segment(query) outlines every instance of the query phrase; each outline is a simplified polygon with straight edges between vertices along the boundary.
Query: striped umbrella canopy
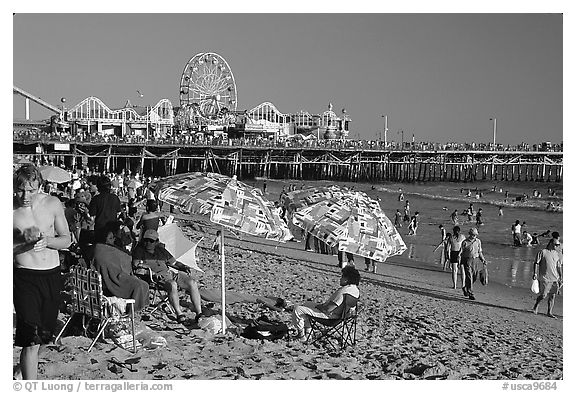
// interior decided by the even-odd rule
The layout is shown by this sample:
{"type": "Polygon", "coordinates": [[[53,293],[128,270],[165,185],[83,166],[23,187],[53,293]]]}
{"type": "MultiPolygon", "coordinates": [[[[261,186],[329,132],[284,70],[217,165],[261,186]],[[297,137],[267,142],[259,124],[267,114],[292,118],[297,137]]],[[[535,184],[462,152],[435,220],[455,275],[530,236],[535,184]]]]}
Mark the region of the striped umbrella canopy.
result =
{"type": "Polygon", "coordinates": [[[340,189],[334,185],[331,190],[322,189],[315,193],[313,192],[302,198],[293,207],[298,205],[302,207],[292,213],[292,222],[297,226],[305,230],[331,247],[338,246],[339,251],[343,251],[378,261],[383,263],[389,256],[401,255],[407,248],[402,238],[390,220],[381,209],[378,202],[361,192],[340,189]],[[319,196],[333,194],[335,196],[312,204],[321,197],[319,196]]]}
{"type": "Polygon", "coordinates": [[[280,217],[272,202],[268,201],[263,195],[260,189],[248,185],[232,177],[214,173],[205,173],[196,172],[166,177],[156,182],[151,186],[159,200],[177,207],[184,212],[195,214],[210,215],[210,220],[227,228],[251,235],[282,242],[289,240],[292,236],[286,224],[280,217]]]}

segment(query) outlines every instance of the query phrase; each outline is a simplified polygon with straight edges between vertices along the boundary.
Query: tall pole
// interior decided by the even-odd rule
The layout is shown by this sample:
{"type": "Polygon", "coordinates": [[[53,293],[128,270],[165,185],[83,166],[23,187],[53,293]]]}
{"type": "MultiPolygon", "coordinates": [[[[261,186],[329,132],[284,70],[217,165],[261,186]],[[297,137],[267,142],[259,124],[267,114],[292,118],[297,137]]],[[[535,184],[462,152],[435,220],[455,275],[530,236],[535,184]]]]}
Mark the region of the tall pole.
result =
{"type": "Polygon", "coordinates": [[[384,145],[385,147],[387,146],[387,142],[388,124],[388,117],[389,116],[385,115],[380,116],[384,118],[384,145]]]}
{"type": "Polygon", "coordinates": [[[493,120],[493,144],[495,150],[496,148],[496,140],[497,124],[497,120],[498,119],[494,118],[490,120],[493,120]]]}
{"type": "Polygon", "coordinates": [[[146,134],[145,139],[148,140],[149,136],[149,120],[150,114],[148,104],[146,107],[147,114],[146,112],[146,134]]]}
{"type": "Polygon", "coordinates": [[[226,305],[225,296],[225,263],[224,240],[224,226],[221,226],[220,243],[221,265],[221,297],[222,303],[221,301],[222,308],[221,312],[222,320],[222,333],[225,334],[226,332],[226,326],[225,303],[226,305]]]}

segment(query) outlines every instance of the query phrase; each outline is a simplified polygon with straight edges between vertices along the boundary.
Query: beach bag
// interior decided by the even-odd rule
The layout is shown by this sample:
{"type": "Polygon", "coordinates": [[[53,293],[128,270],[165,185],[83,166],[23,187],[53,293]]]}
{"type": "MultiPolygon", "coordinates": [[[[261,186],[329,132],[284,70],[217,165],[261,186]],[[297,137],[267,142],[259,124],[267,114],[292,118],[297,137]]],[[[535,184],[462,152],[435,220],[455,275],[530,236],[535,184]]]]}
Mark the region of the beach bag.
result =
{"type": "Polygon", "coordinates": [[[257,319],[251,321],[242,334],[243,337],[250,339],[275,340],[285,337],[288,333],[288,327],[284,322],[270,320],[267,316],[262,316],[257,319]]]}
{"type": "Polygon", "coordinates": [[[483,266],[481,270],[479,272],[479,279],[482,285],[487,285],[488,283],[488,271],[486,266],[483,266]]]}
{"type": "MultiPolygon", "coordinates": [[[[209,332],[213,334],[217,334],[222,332],[222,315],[211,315],[213,316],[201,317],[198,322],[198,326],[203,330],[209,332]]],[[[226,316],[226,325],[227,329],[233,328],[233,326],[230,320],[226,316]]]]}
{"type": "Polygon", "coordinates": [[[537,279],[533,279],[532,281],[531,290],[533,293],[538,294],[540,292],[539,287],[539,283],[537,279]]]}

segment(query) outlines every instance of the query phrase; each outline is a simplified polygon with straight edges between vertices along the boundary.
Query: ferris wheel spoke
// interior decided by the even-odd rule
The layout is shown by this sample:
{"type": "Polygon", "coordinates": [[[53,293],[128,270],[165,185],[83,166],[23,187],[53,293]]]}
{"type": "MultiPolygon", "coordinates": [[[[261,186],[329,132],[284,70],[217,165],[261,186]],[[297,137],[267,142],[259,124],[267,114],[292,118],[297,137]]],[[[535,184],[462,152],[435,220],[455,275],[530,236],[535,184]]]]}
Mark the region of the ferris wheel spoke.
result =
{"type": "Polygon", "coordinates": [[[191,59],[186,66],[182,75],[180,100],[182,105],[187,105],[189,115],[183,114],[183,118],[191,123],[196,122],[218,121],[214,116],[218,115],[222,110],[235,111],[237,106],[237,91],[232,71],[225,59],[215,53],[199,53],[191,59]],[[192,105],[196,104],[196,110],[192,105]],[[196,119],[191,121],[192,116],[196,119]]]}

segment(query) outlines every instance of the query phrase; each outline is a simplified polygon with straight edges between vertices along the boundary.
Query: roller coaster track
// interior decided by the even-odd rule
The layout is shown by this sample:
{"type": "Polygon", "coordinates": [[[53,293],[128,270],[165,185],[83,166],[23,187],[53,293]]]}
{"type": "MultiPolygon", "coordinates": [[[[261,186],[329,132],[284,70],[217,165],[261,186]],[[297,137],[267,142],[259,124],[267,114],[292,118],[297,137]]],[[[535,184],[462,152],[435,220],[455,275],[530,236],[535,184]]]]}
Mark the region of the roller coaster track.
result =
{"type": "Polygon", "coordinates": [[[16,94],[20,95],[31,100],[49,110],[55,112],[53,113],[59,114],[61,113],[61,109],[45,101],[40,98],[33,95],[15,86],[13,86],[13,93],[16,94]]]}

